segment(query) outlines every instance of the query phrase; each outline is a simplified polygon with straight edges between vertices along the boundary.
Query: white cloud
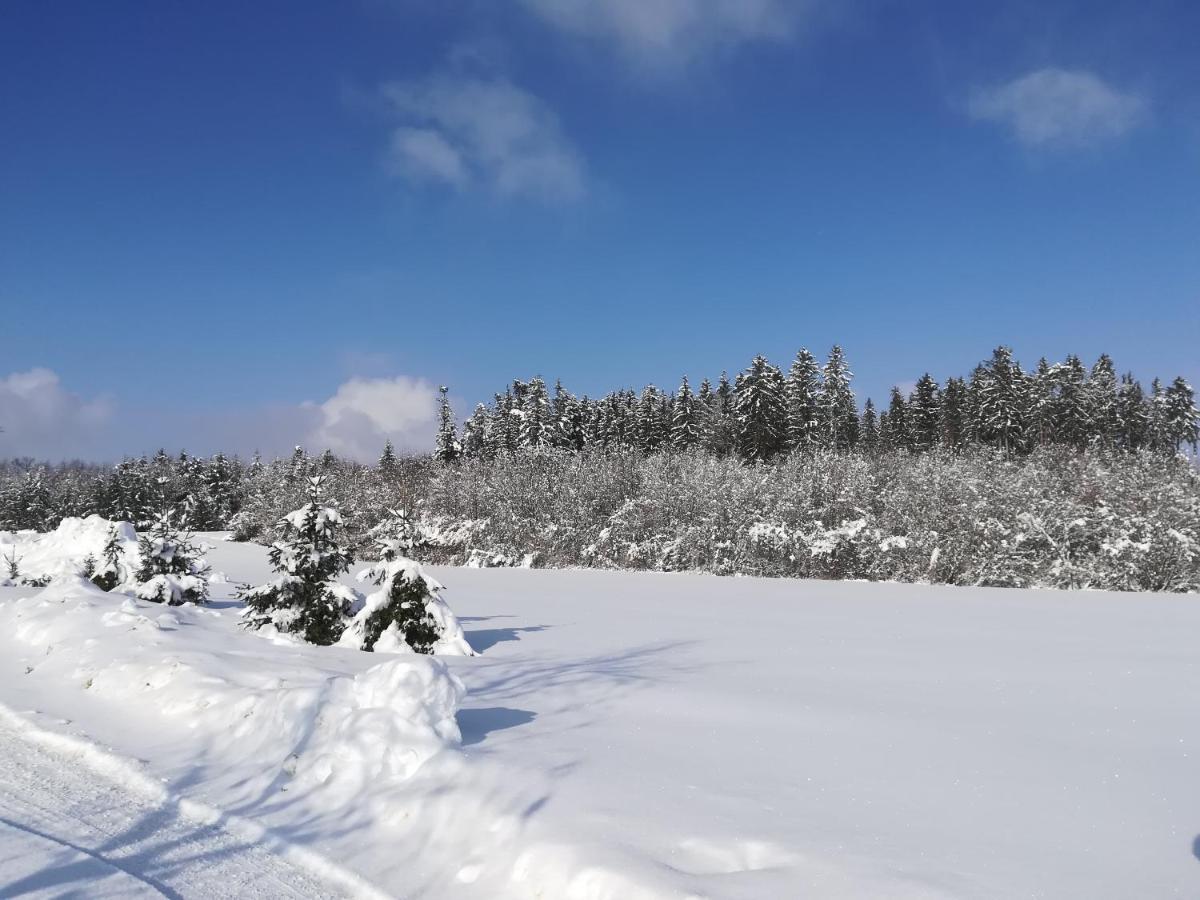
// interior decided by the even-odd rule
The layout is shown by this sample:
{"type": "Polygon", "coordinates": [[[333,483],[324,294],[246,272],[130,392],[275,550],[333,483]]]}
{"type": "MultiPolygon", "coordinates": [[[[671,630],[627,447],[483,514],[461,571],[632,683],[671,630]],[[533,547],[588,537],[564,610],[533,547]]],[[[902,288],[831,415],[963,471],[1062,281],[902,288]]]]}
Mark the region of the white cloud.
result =
{"type": "Polygon", "coordinates": [[[1086,146],[1117,138],[1127,133],[1144,121],[1148,113],[1146,101],[1136,94],[1117,90],[1092,73],[1045,67],[999,86],[976,90],[969,99],[968,112],[975,119],[990,121],[1008,126],[1021,144],[1037,148],[1066,148],[1086,146]]]}
{"type": "Polygon", "coordinates": [[[432,447],[438,414],[437,389],[427,381],[400,376],[395,378],[351,379],[340,386],[334,396],[315,407],[320,412],[320,420],[303,442],[315,452],[329,447],[338,455],[362,461],[377,459],[386,441],[391,440],[398,449],[427,450],[432,447]]]}
{"type": "Polygon", "coordinates": [[[803,20],[808,19],[820,4],[814,0],[521,0],[527,9],[553,26],[565,32],[611,43],[624,55],[643,65],[672,68],[688,64],[713,51],[757,41],[785,41],[793,37],[803,20]]]}
{"type": "Polygon", "coordinates": [[[64,389],[57,374],[45,368],[35,368],[26,372],[12,373],[0,381],[0,456],[51,456],[58,458],[89,455],[91,437],[106,425],[112,414],[111,402],[104,398],[87,399],[64,389]]]}
{"type": "Polygon", "coordinates": [[[56,373],[42,367],[0,379],[0,458],[30,456],[51,461],[76,458],[107,461],[150,453],[161,447],[173,452],[184,449],[203,456],[219,451],[247,456],[258,449],[267,457],[286,455],[298,443],[315,455],[327,447],[342,456],[362,461],[375,460],[388,439],[401,451],[428,452],[432,449],[438,416],[438,390],[424,379],[401,376],[388,378],[349,378],[325,401],[254,407],[225,407],[218,409],[187,409],[178,404],[164,405],[131,392],[130,402],[118,408],[106,398],[86,399],[65,389],[56,373]]]}
{"type": "Polygon", "coordinates": [[[480,186],[502,197],[525,197],[554,203],[581,200],[588,191],[584,160],[563,133],[556,115],[542,100],[501,77],[480,77],[455,73],[388,83],[381,91],[399,123],[392,135],[388,165],[394,173],[411,181],[443,183],[458,189],[480,186]]]}

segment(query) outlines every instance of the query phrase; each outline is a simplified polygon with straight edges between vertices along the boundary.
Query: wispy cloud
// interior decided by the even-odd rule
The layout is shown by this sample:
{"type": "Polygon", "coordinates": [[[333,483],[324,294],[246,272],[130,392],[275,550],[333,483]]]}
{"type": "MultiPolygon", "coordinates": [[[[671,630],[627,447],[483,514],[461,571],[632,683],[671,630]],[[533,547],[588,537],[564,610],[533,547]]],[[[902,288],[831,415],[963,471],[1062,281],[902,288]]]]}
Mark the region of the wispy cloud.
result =
{"type": "Polygon", "coordinates": [[[968,114],[975,119],[994,122],[1008,127],[1021,144],[1034,148],[1075,148],[1089,146],[1122,137],[1146,120],[1148,113],[1147,101],[1135,93],[1118,90],[1091,72],[1043,68],[1000,85],[973,91],[968,104],[968,114]]]}
{"type": "Polygon", "coordinates": [[[218,410],[186,409],[176,405],[117,404],[107,398],[86,398],[65,388],[55,371],[38,368],[0,378],[0,458],[27,456],[54,461],[74,458],[109,461],[165,448],[172,452],[183,449],[203,455],[220,451],[247,455],[258,449],[269,457],[287,454],[293,446],[302,445],[315,454],[328,447],[339,455],[361,461],[375,460],[388,440],[400,451],[426,452],[432,447],[439,412],[437,387],[424,379],[405,376],[347,379],[324,401],[253,407],[231,407],[218,410]]]}
{"type": "Polygon", "coordinates": [[[610,43],[623,55],[645,66],[656,68],[679,68],[717,51],[757,41],[785,41],[793,37],[801,26],[822,3],[812,0],[601,0],[520,0],[527,9],[551,25],[565,32],[610,43]]]}
{"type": "Polygon", "coordinates": [[[57,374],[46,368],[35,368],[28,371],[15,373],[0,379],[0,456],[32,455],[37,456],[52,455],[65,458],[86,455],[90,436],[110,420],[113,410],[111,402],[104,397],[87,399],[64,388],[57,374]]]}
{"type": "Polygon", "coordinates": [[[381,91],[397,123],[392,133],[389,154],[389,168],[395,175],[414,183],[443,185],[457,190],[484,189],[501,198],[523,198],[555,203],[579,201],[587,195],[587,174],[583,158],[563,132],[556,114],[539,98],[502,77],[447,72],[420,79],[390,82],[381,91]]]}

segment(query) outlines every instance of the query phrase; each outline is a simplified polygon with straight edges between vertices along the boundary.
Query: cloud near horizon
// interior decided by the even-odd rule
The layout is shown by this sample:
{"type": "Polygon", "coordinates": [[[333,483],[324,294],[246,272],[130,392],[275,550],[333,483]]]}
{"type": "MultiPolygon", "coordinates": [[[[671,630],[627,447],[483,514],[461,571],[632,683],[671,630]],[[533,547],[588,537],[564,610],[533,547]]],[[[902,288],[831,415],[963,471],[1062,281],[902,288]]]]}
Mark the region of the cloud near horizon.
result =
{"type": "Polygon", "coordinates": [[[216,412],[188,412],[118,405],[107,397],[87,399],[64,388],[57,374],[43,367],[0,377],[0,459],[28,456],[49,461],[80,459],[106,462],[152,452],[161,447],[173,452],[183,449],[206,456],[218,451],[246,456],[257,450],[269,457],[286,455],[297,443],[316,453],[328,448],[341,456],[366,463],[375,460],[389,439],[399,451],[427,452],[432,446],[438,417],[438,388],[423,379],[404,376],[385,378],[350,377],[326,401],[216,412]]]}
{"type": "Polygon", "coordinates": [[[1148,106],[1144,98],[1134,93],[1116,89],[1094,74],[1086,71],[1074,71],[1050,67],[1034,71],[1004,84],[975,90],[968,101],[967,112],[973,119],[993,122],[1008,127],[1018,142],[1029,148],[1083,148],[1115,139],[1128,133],[1144,122],[1148,115],[1148,106]]]}
{"type": "Polygon", "coordinates": [[[460,191],[483,189],[502,199],[521,198],[551,203],[571,203],[583,199],[589,191],[585,160],[563,132],[556,113],[538,97],[499,75],[485,76],[448,71],[422,78],[388,82],[380,90],[395,123],[386,156],[389,172],[413,184],[445,186],[460,191]]]}

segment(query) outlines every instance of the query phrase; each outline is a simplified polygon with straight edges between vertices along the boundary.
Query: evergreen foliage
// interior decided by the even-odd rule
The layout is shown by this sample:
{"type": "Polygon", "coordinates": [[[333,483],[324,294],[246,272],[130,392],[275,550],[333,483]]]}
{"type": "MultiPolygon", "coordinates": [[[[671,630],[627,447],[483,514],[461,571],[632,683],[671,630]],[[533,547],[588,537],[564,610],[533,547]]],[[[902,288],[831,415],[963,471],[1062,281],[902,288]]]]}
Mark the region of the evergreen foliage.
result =
{"type": "Polygon", "coordinates": [[[326,645],[335,643],[341,636],[356,597],[353,591],[338,583],[337,579],[349,570],[354,556],[337,542],[336,530],[343,522],[336,508],[324,504],[324,475],[308,479],[307,504],[287,515],[280,523],[282,538],[272,544],[269,554],[271,564],[278,577],[264,585],[248,589],[240,594],[247,604],[244,621],[247,627],[258,628],[270,625],[282,632],[297,634],[310,643],[326,645]]]}

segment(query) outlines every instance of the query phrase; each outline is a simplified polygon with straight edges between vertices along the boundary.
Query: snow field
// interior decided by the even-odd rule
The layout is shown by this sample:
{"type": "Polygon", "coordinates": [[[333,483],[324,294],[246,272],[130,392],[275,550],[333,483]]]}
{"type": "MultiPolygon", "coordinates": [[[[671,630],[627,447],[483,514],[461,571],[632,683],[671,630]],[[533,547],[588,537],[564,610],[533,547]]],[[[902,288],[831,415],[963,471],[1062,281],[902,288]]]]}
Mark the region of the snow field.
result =
{"type": "MultiPolygon", "coordinates": [[[[1193,701],[1199,668],[1193,646],[1200,610],[1189,597],[740,579],[646,573],[437,569],[477,657],[389,657],[243,632],[229,585],[218,586],[211,606],[167,609],[82,587],[0,589],[0,697],[44,727],[101,742],[171,792],[244,820],[399,897],[600,900],[831,898],[1192,897],[1200,893],[1200,864],[1193,855],[1200,795],[1192,749],[1200,737],[1193,701]]],[[[263,547],[218,542],[209,559],[235,581],[261,582],[267,570],[263,547]]]]}

